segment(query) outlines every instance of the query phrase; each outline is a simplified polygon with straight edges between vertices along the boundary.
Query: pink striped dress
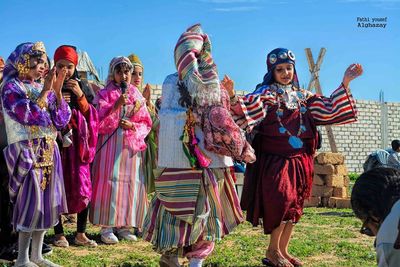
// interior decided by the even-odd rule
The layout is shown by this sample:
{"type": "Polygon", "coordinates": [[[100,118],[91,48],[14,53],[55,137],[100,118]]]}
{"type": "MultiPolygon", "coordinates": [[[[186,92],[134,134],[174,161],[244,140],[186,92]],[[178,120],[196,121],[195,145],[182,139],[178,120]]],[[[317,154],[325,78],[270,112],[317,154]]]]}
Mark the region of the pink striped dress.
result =
{"type": "Polygon", "coordinates": [[[96,225],[117,227],[128,226],[141,228],[148,206],[147,194],[145,187],[145,179],[140,165],[141,161],[140,152],[146,149],[146,145],[144,140],[151,128],[151,119],[145,104],[145,100],[137,89],[132,84],[127,91],[129,98],[129,103],[122,108],[113,112],[113,106],[120,96],[122,91],[111,81],[105,88],[100,91],[97,97],[97,107],[99,114],[99,135],[97,149],[101,149],[96,155],[92,168],[93,174],[93,190],[91,208],[89,216],[90,222],[96,225]],[[134,123],[135,130],[124,130],[117,126],[124,112],[125,118],[134,123]],[[102,148],[100,148],[105,142],[116,128],[118,129],[102,148]]]}

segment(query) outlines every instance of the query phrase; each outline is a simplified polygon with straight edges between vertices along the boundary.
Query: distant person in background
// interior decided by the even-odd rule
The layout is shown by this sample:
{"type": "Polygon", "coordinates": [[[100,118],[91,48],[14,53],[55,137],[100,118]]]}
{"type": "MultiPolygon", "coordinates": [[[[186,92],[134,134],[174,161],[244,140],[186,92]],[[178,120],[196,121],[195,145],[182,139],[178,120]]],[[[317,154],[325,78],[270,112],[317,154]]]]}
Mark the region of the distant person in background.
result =
{"type": "Polygon", "coordinates": [[[378,267],[392,267],[399,266],[400,262],[400,171],[389,168],[375,168],[365,172],[358,178],[353,187],[351,197],[351,202],[352,208],[355,214],[362,222],[361,233],[376,237],[375,243],[375,247],[377,254],[378,267]]]}
{"type": "MultiPolygon", "coordinates": [[[[2,111],[0,111],[0,259],[2,260],[11,262],[12,260],[16,259],[17,255],[17,235],[14,231],[11,223],[12,219],[12,206],[10,201],[8,189],[9,179],[6,162],[4,157],[3,150],[7,145],[7,139],[5,126],[2,111]]],[[[2,57],[0,57],[0,83],[1,85],[5,63],[2,57]]]]}
{"type": "Polygon", "coordinates": [[[400,165],[400,140],[393,140],[391,143],[391,149],[389,149],[387,150],[400,165]]]}
{"type": "Polygon", "coordinates": [[[89,219],[93,224],[102,226],[101,233],[101,239],[104,243],[113,244],[119,242],[118,238],[133,241],[137,240],[136,236],[130,231],[132,227],[138,228],[140,232],[143,225],[143,220],[148,208],[148,202],[144,176],[141,165],[141,152],[146,149],[145,139],[151,128],[151,119],[146,106],[146,101],[136,87],[130,83],[133,67],[129,59],[125,57],[114,57],[110,63],[106,88],[100,90],[95,100],[99,116],[99,135],[96,155],[92,168],[92,177],[93,189],[92,200],[89,219]],[[114,228],[116,232],[118,237],[114,234],[114,228]]]}
{"type": "Polygon", "coordinates": [[[147,108],[152,120],[152,128],[145,140],[147,146],[146,150],[142,152],[142,165],[146,183],[146,190],[148,194],[154,192],[154,180],[155,178],[154,171],[157,167],[157,153],[158,137],[159,119],[156,110],[155,105],[151,101],[151,88],[149,84],[148,84],[143,88],[144,67],[139,57],[134,54],[128,55],[128,57],[132,64],[133,68],[131,83],[139,89],[143,96],[146,100],[146,104],[147,108]]]}
{"type": "Polygon", "coordinates": [[[1,82],[3,77],[3,73],[5,65],[4,59],[0,56],[0,84],[1,82]]]}
{"type": "MultiPolygon", "coordinates": [[[[57,73],[66,68],[66,77],[63,85],[62,92],[64,98],[69,105],[72,111],[71,119],[68,124],[63,130],[60,145],[62,163],[63,167],[64,179],[68,209],[68,214],[77,213],[77,232],[74,241],[76,245],[93,247],[97,246],[96,242],[85,235],[88,216],[88,206],[91,199],[92,191],[90,165],[94,158],[97,144],[98,126],[98,116],[97,111],[89,101],[93,96],[87,97],[80,81],[76,68],[78,61],[78,55],[74,46],[64,45],[57,48],[54,55],[54,60],[57,73]]],[[[68,247],[69,243],[65,237],[61,217],[60,215],[59,222],[54,228],[55,236],[54,245],[58,247],[68,247]]]]}

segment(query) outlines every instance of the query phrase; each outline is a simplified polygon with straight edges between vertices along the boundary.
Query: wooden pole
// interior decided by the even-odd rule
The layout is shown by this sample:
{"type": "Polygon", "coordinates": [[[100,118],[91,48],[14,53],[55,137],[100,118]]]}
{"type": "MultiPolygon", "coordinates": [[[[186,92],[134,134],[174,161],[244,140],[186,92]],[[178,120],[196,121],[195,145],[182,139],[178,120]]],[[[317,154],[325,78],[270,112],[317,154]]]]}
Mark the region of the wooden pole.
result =
{"type": "MultiPolygon", "coordinates": [[[[305,49],[311,75],[311,79],[308,86],[308,90],[311,91],[314,86],[317,93],[321,95],[322,95],[322,91],[321,86],[319,80],[319,72],[321,64],[322,64],[323,58],[326,52],[326,48],[321,48],[316,64],[314,62],[313,56],[310,48],[305,49]]],[[[325,128],[326,129],[329,142],[331,150],[331,152],[337,153],[338,152],[332,128],[330,125],[326,125],[325,128]]]]}

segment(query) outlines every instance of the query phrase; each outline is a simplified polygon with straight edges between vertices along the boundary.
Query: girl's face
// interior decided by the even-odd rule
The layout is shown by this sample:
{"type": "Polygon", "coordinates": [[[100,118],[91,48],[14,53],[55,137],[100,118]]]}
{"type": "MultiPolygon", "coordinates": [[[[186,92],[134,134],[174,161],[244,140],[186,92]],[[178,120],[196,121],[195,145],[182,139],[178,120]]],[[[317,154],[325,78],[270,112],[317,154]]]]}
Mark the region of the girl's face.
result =
{"type": "Polygon", "coordinates": [[[116,70],[114,72],[114,80],[117,85],[120,85],[121,82],[124,81],[128,84],[132,83],[131,82],[131,72],[129,68],[116,68],[116,70]]]}
{"type": "Polygon", "coordinates": [[[30,60],[30,69],[29,71],[24,78],[28,80],[30,80],[34,81],[40,79],[44,75],[46,70],[47,60],[46,54],[43,54],[39,57],[31,57],[30,60]]]}
{"type": "Polygon", "coordinates": [[[291,83],[293,79],[294,75],[294,66],[290,63],[281,63],[276,66],[273,72],[274,78],[276,82],[285,85],[287,85],[291,83]]]}
{"type": "Polygon", "coordinates": [[[135,85],[139,89],[142,83],[142,77],[143,71],[142,67],[138,66],[134,66],[134,69],[132,75],[132,84],[135,85]]]}
{"type": "Polygon", "coordinates": [[[67,71],[65,80],[66,80],[70,79],[73,75],[75,71],[76,66],[70,61],[69,61],[65,59],[61,59],[56,62],[56,69],[57,73],[60,73],[63,68],[66,68],[67,71]]]}

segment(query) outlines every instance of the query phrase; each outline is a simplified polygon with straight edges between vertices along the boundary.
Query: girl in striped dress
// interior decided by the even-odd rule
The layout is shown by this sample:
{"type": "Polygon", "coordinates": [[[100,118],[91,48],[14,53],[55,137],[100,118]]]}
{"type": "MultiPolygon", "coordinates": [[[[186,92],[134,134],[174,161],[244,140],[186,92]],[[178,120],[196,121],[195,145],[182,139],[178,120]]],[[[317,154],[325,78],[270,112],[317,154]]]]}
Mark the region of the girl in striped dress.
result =
{"type": "Polygon", "coordinates": [[[135,86],[130,84],[133,66],[127,57],[116,57],[110,62],[108,81],[106,87],[99,92],[95,100],[99,117],[99,134],[97,150],[98,152],[93,163],[93,186],[91,210],[89,218],[93,224],[102,226],[101,239],[104,243],[111,244],[117,243],[118,239],[113,232],[113,227],[117,232],[119,238],[130,240],[136,240],[136,236],[130,232],[130,228],[134,227],[141,229],[148,206],[147,194],[145,188],[144,176],[142,171],[140,152],[146,149],[145,139],[151,128],[151,119],[146,107],[145,100],[135,86]]]}
{"type": "Polygon", "coordinates": [[[44,85],[35,82],[44,75],[47,67],[47,57],[43,42],[20,44],[7,60],[4,72],[4,78],[1,88],[1,96],[4,120],[6,128],[8,146],[3,150],[9,174],[9,189],[10,199],[13,204],[13,214],[12,223],[14,228],[18,233],[18,256],[15,266],[59,266],[43,258],[42,251],[43,241],[46,230],[58,223],[59,215],[67,212],[67,210],[60,153],[56,141],[57,132],[66,126],[71,116],[70,108],[63,98],[60,91],[66,75],[66,69],[61,69],[57,76],[54,68],[46,77],[44,85]],[[31,248],[31,256],[29,260],[30,239],[32,239],[31,248]]]}
{"type": "Polygon", "coordinates": [[[235,113],[238,124],[249,132],[256,126],[253,132],[255,136],[252,144],[256,151],[257,162],[247,165],[241,204],[242,208],[247,211],[246,219],[256,227],[262,219],[265,234],[271,234],[271,239],[263,263],[270,266],[302,266],[301,261],[288,253],[288,247],[293,227],[299,220],[303,213],[304,200],[310,196],[313,174],[313,157],[316,150],[317,140],[316,125],[342,124],[356,121],[356,108],[349,87],[350,81],[362,74],[362,67],[358,64],[351,65],[346,71],[342,82],[338,89],[334,91],[330,97],[324,97],[299,88],[295,67],[295,57],[292,51],[282,48],[277,48],[269,53],[267,57],[268,72],[264,77],[263,81],[254,92],[243,97],[234,96],[233,81],[226,76],[223,82],[231,97],[231,109],[235,113]]]}
{"type": "Polygon", "coordinates": [[[234,186],[233,162],[231,157],[221,155],[205,149],[205,134],[197,120],[190,116],[192,110],[199,109],[211,103],[221,102],[220,87],[215,65],[210,53],[210,43],[207,35],[203,33],[199,25],[194,25],[182,34],[175,49],[175,61],[179,72],[166,77],[162,89],[162,102],[159,114],[160,121],[158,166],[164,168],[162,175],[155,180],[155,194],[144,224],[143,238],[153,244],[155,250],[162,254],[160,261],[160,266],[169,267],[181,266],[178,260],[179,256],[187,257],[190,261],[190,266],[201,266],[205,258],[213,252],[214,242],[220,240],[242,222],[243,218],[238,199],[234,186]],[[191,138],[186,135],[185,131],[192,131],[196,145],[187,147],[183,144],[191,138]],[[196,157],[192,157],[194,149],[196,157]]]}

